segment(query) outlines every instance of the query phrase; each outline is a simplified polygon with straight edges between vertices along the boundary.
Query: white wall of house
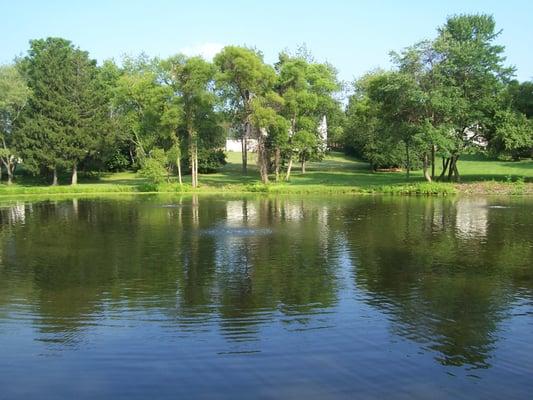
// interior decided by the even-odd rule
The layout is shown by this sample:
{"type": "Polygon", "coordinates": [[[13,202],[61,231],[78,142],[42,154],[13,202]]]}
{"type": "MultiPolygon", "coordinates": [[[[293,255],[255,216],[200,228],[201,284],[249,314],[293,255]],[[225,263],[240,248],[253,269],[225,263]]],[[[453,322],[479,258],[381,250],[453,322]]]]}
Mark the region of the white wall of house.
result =
{"type": "MultiPolygon", "coordinates": [[[[242,148],[241,141],[236,139],[227,139],[226,141],[225,150],[228,151],[237,152],[241,152],[242,148]]],[[[257,140],[255,139],[248,139],[247,144],[248,142],[248,151],[253,152],[255,152],[257,145],[257,140]]]]}

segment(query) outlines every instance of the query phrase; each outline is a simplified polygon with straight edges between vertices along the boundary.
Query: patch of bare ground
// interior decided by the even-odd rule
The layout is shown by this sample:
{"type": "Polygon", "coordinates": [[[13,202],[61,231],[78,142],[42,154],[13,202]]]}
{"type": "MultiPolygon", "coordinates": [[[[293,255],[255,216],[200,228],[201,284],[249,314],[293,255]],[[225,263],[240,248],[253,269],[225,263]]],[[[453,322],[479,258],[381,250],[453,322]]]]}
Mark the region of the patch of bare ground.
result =
{"type": "Polygon", "coordinates": [[[500,182],[488,181],[485,182],[458,183],[454,185],[458,192],[458,193],[469,194],[492,195],[533,195],[533,183],[515,182],[500,182]]]}

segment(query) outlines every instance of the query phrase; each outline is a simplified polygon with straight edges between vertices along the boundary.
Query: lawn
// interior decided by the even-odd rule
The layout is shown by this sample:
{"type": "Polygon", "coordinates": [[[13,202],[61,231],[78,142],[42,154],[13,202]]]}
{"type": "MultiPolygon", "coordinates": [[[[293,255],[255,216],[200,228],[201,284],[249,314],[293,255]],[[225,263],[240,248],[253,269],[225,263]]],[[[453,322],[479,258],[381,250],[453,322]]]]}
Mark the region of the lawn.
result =
{"type": "MultiPolygon", "coordinates": [[[[367,163],[355,159],[338,152],[331,152],[322,162],[310,162],[306,168],[307,173],[301,174],[298,163],[294,166],[289,187],[300,187],[304,186],[313,187],[323,186],[330,187],[357,187],[365,189],[390,185],[399,185],[424,181],[422,171],[413,171],[408,181],[404,172],[373,172],[367,163]]],[[[482,156],[467,155],[459,160],[458,167],[461,177],[461,181],[466,183],[491,181],[502,182],[524,178],[526,182],[533,182],[533,160],[522,161],[518,162],[491,160],[482,156]]],[[[212,186],[221,186],[233,183],[247,183],[256,182],[260,179],[253,159],[249,161],[250,166],[248,176],[243,176],[241,172],[241,153],[230,152],[227,157],[228,163],[219,173],[202,176],[201,183],[212,186]]],[[[441,173],[441,169],[437,168],[436,172],[437,176],[441,173]]]]}
{"type": "MultiPolygon", "coordinates": [[[[462,184],[437,183],[429,185],[424,182],[421,171],[413,171],[408,181],[404,172],[372,172],[368,164],[337,152],[331,152],[322,162],[309,162],[305,175],[300,172],[299,165],[295,164],[290,182],[274,183],[267,186],[260,184],[254,154],[250,155],[248,174],[242,175],[241,153],[228,152],[227,163],[218,173],[200,175],[200,192],[232,192],[261,191],[283,193],[350,193],[355,192],[418,193],[449,193],[454,191],[477,192],[533,193],[533,160],[517,162],[490,160],[481,156],[464,156],[459,163],[462,184]]],[[[104,173],[97,177],[82,177],[78,186],[62,185],[51,187],[27,178],[20,178],[14,186],[0,185],[0,195],[42,194],[139,192],[152,190],[146,181],[133,172],[120,173],[104,173]]],[[[185,185],[182,189],[176,183],[162,184],[157,191],[190,191],[189,176],[185,176],[185,185]]],[[[68,177],[64,176],[63,181],[68,183],[68,177]]],[[[441,172],[437,169],[437,175],[441,172]]]]}

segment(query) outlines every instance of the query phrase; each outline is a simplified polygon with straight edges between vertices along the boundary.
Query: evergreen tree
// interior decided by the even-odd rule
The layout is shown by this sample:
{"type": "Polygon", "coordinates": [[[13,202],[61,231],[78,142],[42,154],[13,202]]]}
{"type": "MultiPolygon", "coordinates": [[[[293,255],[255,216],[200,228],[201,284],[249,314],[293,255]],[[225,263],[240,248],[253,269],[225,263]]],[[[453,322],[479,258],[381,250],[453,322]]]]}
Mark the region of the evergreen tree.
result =
{"type": "Polygon", "coordinates": [[[53,171],[53,185],[58,183],[57,172],[59,168],[63,167],[72,169],[72,184],[77,184],[77,166],[95,149],[96,137],[99,132],[103,108],[101,92],[96,80],[96,62],[88,58],[88,53],[80,50],[67,40],[59,38],[31,40],[28,55],[22,62],[24,71],[31,93],[28,105],[21,120],[22,124],[17,137],[17,143],[20,148],[27,168],[36,172],[44,169],[53,171]]]}

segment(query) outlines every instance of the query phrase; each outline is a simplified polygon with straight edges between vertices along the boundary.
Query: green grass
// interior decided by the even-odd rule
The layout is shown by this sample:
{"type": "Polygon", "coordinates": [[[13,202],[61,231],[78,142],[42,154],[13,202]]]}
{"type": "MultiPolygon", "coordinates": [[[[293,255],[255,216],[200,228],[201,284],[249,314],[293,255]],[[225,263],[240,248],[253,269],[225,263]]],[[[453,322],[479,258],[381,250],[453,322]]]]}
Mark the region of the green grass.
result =
{"type": "MultiPolygon", "coordinates": [[[[193,191],[209,193],[250,192],[307,194],[308,193],[377,193],[400,194],[439,195],[453,194],[457,192],[474,193],[526,194],[533,193],[533,160],[517,162],[489,160],[481,156],[463,156],[458,165],[461,176],[462,184],[444,183],[424,183],[421,171],[412,171],[409,181],[403,172],[383,172],[375,173],[370,170],[368,164],[339,153],[331,153],[321,162],[312,162],[308,164],[306,174],[300,174],[299,165],[295,164],[290,182],[273,183],[266,185],[260,183],[255,161],[255,154],[250,154],[248,175],[242,175],[241,153],[228,152],[228,163],[219,172],[200,176],[201,187],[193,191]]],[[[190,178],[186,175],[184,186],[178,185],[175,180],[155,187],[133,172],[106,173],[96,177],[82,177],[78,186],[62,185],[52,187],[33,179],[20,177],[13,186],[0,185],[0,196],[41,195],[116,193],[159,192],[191,192],[190,178]]],[[[68,177],[64,176],[63,181],[68,181],[68,177]]],[[[437,174],[441,173],[437,167],[437,174]]]]}

